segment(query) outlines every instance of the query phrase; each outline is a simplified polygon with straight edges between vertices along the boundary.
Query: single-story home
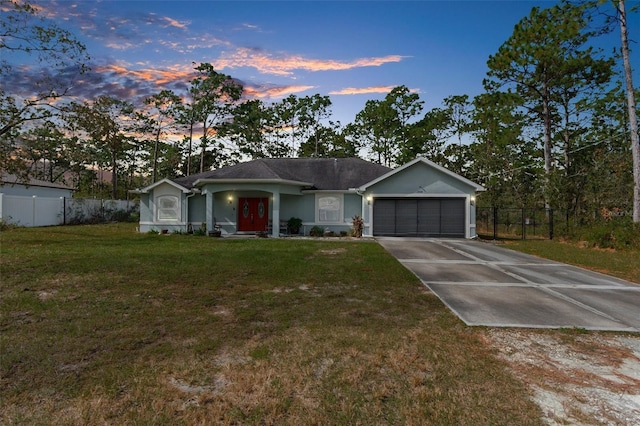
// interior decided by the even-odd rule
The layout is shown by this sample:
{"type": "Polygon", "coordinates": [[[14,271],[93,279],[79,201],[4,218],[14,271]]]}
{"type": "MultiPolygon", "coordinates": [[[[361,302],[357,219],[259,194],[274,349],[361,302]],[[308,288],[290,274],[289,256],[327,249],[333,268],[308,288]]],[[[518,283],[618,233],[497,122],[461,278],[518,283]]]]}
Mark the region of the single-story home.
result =
{"type": "Polygon", "coordinates": [[[394,169],[355,158],[285,158],[281,159],[258,159],[219,169],[176,179],[164,179],[136,191],[140,196],[140,231],[186,232],[191,229],[221,230],[222,235],[268,232],[269,236],[278,237],[288,232],[286,225],[290,217],[302,219],[301,233],[308,234],[314,226],[337,233],[352,230],[353,216],[360,216],[364,221],[363,236],[403,236],[469,238],[475,237],[475,196],[483,187],[424,158],[419,158],[394,169]]]}

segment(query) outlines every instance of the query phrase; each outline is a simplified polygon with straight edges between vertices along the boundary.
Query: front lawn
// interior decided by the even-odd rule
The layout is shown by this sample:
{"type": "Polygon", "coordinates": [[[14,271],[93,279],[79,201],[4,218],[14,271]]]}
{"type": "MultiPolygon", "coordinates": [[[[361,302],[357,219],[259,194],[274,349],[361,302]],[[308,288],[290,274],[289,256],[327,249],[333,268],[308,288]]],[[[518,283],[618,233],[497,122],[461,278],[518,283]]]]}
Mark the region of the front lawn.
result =
{"type": "Polygon", "coordinates": [[[556,239],[552,240],[546,240],[506,241],[506,247],[515,250],[564,263],[571,264],[621,278],[640,284],[640,250],[636,249],[617,250],[588,247],[581,243],[556,239]]]}
{"type": "Polygon", "coordinates": [[[254,239],[236,240],[189,236],[135,234],[133,224],[12,229],[0,234],[1,277],[0,300],[0,424],[414,424],[457,425],[540,424],[540,411],[483,340],[483,329],[466,327],[409,272],[374,242],[254,239]]]}

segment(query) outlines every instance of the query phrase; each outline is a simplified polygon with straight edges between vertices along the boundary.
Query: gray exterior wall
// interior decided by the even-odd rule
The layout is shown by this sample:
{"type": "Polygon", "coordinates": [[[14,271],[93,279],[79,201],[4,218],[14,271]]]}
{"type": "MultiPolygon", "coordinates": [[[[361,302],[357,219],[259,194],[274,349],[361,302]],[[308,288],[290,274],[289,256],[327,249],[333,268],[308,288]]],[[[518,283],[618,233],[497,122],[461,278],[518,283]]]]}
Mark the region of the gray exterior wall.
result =
{"type": "Polygon", "coordinates": [[[152,225],[147,223],[153,221],[153,216],[150,199],[152,194],[142,193],[144,194],[140,194],[140,223],[139,232],[147,232],[153,229],[152,225]]]}
{"type": "Polygon", "coordinates": [[[309,199],[314,199],[308,195],[291,195],[285,194],[281,196],[281,203],[280,214],[281,220],[287,220],[293,217],[302,219],[304,223],[312,221],[312,215],[313,209],[309,205],[309,199]]]}
{"type": "Polygon", "coordinates": [[[351,225],[353,217],[357,215],[362,217],[362,201],[363,197],[357,194],[345,194],[344,200],[345,204],[344,211],[344,220],[351,225]]]}
{"type": "Polygon", "coordinates": [[[188,222],[193,226],[200,226],[201,224],[206,222],[206,212],[205,208],[206,204],[206,197],[200,194],[195,194],[195,195],[187,197],[188,201],[188,222]]]}

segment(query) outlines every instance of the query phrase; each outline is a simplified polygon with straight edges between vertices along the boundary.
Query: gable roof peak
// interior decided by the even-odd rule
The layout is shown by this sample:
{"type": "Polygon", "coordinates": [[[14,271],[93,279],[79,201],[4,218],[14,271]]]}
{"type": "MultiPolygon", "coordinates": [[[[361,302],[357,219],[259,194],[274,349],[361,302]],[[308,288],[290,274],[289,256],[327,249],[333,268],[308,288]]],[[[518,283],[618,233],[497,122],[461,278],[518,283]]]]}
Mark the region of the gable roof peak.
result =
{"type": "Polygon", "coordinates": [[[153,189],[163,184],[167,184],[172,186],[180,190],[181,192],[186,193],[190,192],[188,188],[180,184],[175,181],[168,178],[164,178],[151,184],[143,188],[131,190],[128,192],[138,194],[143,193],[147,193],[153,189]]]}
{"type": "Polygon", "coordinates": [[[388,173],[362,185],[359,189],[364,190],[369,187],[398,173],[413,166],[418,163],[422,163],[442,173],[452,177],[457,180],[473,188],[477,192],[485,191],[484,187],[434,162],[423,157],[419,157],[395,169],[389,171],[388,173]]]}

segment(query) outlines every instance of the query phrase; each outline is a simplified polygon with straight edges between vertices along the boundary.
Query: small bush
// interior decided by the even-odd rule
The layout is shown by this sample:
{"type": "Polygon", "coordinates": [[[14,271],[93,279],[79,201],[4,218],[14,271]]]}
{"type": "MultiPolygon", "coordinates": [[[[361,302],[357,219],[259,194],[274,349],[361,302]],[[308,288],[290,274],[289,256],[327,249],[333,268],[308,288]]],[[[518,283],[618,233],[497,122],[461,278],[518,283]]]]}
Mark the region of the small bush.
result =
{"type": "Polygon", "coordinates": [[[289,231],[293,234],[298,234],[302,225],[302,219],[294,217],[292,217],[288,220],[287,224],[289,231]]]}
{"type": "Polygon", "coordinates": [[[117,222],[135,222],[139,221],[139,213],[135,212],[135,213],[127,210],[121,209],[117,209],[119,210],[114,210],[105,212],[105,217],[108,221],[117,222]]]}
{"type": "Polygon", "coordinates": [[[0,231],[6,231],[12,229],[18,228],[19,226],[18,224],[12,223],[7,221],[3,219],[1,219],[0,222],[0,231]]]}
{"type": "Polygon", "coordinates": [[[352,218],[352,235],[357,238],[358,238],[362,237],[364,226],[364,220],[358,215],[357,215],[352,218]]]}
{"type": "Polygon", "coordinates": [[[140,221],[139,207],[136,203],[125,208],[116,208],[116,204],[111,201],[88,199],[72,199],[66,207],[65,218],[65,224],[69,225],[92,224],[111,222],[127,222],[131,223],[140,221]]]}
{"type": "Polygon", "coordinates": [[[324,236],[325,231],[324,228],[323,228],[319,226],[316,226],[312,227],[309,234],[312,236],[319,237],[324,236]]]}

